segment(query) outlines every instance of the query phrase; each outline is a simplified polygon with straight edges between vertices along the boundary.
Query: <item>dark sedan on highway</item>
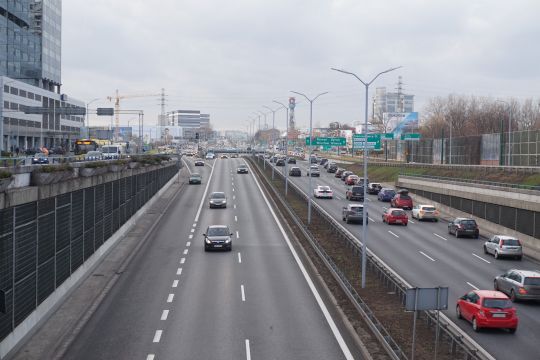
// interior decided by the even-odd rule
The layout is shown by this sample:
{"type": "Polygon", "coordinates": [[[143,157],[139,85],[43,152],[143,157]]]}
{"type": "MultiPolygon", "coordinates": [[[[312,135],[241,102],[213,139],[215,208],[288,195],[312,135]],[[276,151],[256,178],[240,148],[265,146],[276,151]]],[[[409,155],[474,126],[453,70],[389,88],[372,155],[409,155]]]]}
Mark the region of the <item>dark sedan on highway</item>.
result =
{"type": "Polygon", "coordinates": [[[396,194],[394,190],[392,189],[386,188],[382,188],[379,192],[377,196],[377,199],[380,201],[386,202],[390,202],[395,195],[396,194]]]}
{"type": "Polygon", "coordinates": [[[301,176],[301,169],[298,167],[291,167],[291,169],[289,171],[289,176],[301,176]]]}
{"type": "Polygon", "coordinates": [[[204,239],[204,247],[205,251],[212,250],[221,250],[232,251],[232,238],[231,238],[233,234],[230,230],[228,226],[224,225],[211,225],[203,235],[204,239]]]}
{"type": "Polygon", "coordinates": [[[202,182],[202,178],[200,174],[198,173],[192,173],[189,178],[189,184],[201,184],[202,182]]]}
{"type": "Polygon", "coordinates": [[[453,234],[457,237],[464,236],[469,236],[473,237],[477,239],[479,238],[479,229],[477,224],[474,219],[466,218],[457,218],[448,224],[448,233],[453,234]]]}
{"type": "Polygon", "coordinates": [[[32,158],[32,164],[49,164],[49,160],[47,156],[43,153],[36,153],[32,158]]]}

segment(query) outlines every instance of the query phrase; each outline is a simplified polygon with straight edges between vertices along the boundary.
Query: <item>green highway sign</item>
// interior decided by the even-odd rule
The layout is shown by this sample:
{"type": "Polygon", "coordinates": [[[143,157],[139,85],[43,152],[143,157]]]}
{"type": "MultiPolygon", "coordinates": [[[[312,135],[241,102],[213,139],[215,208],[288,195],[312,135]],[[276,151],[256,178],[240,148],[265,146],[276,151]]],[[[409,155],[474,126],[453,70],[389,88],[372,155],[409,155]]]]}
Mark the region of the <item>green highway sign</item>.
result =
{"type": "MultiPolygon", "coordinates": [[[[331,147],[346,146],[346,139],[343,137],[314,137],[313,140],[313,144],[311,145],[318,146],[324,146],[331,147]]],[[[306,138],[306,145],[310,145],[310,137],[306,138]]]]}
{"type": "Polygon", "coordinates": [[[382,134],[382,140],[393,140],[394,138],[394,134],[392,133],[384,133],[386,134],[382,134]]]}
{"type": "MultiPolygon", "coordinates": [[[[367,134],[367,148],[371,150],[381,150],[381,134],[367,134]]],[[[354,135],[353,136],[353,148],[356,149],[363,149],[366,137],[366,134],[356,134],[354,135]]]]}
{"type": "Polygon", "coordinates": [[[417,133],[408,133],[404,134],[401,134],[401,140],[417,141],[420,140],[421,136],[421,134],[417,133]]]}

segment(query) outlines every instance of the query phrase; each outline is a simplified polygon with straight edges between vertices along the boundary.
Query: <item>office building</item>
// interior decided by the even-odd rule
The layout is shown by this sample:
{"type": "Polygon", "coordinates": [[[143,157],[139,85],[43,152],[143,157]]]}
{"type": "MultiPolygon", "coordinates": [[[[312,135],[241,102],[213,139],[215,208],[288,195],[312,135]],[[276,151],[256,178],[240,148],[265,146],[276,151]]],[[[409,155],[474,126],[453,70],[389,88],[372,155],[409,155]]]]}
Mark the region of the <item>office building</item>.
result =
{"type": "Polygon", "coordinates": [[[61,92],[61,0],[2,0],[0,6],[0,150],[12,150],[38,147],[43,145],[49,148],[59,146],[69,148],[72,141],[78,137],[84,121],[82,110],[85,106],[83,102],[72,99],[61,92]],[[28,112],[36,112],[40,107],[42,114],[32,114],[28,112]]]}
{"type": "MultiPolygon", "coordinates": [[[[198,110],[176,110],[167,114],[168,122],[168,126],[177,128],[179,134],[184,139],[191,139],[189,140],[197,139],[197,135],[201,139],[207,139],[209,138],[208,134],[211,132],[210,127],[210,114],[203,114],[198,110]]],[[[177,131],[173,130],[176,134],[177,131]]]]}
{"type": "Polygon", "coordinates": [[[386,87],[377,87],[373,98],[372,109],[373,123],[379,123],[382,121],[384,113],[407,113],[414,112],[414,95],[407,94],[403,93],[403,83],[400,75],[397,86],[396,92],[388,92],[386,87]]]}

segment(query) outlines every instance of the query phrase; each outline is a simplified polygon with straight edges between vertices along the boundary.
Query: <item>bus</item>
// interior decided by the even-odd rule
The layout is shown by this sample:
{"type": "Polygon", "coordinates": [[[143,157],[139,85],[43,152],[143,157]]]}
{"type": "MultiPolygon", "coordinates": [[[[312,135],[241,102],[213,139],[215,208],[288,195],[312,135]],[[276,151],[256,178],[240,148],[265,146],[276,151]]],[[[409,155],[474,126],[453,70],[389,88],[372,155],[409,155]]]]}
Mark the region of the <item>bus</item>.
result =
{"type": "Polygon", "coordinates": [[[75,143],[74,151],[75,155],[81,155],[85,154],[90,151],[95,151],[98,149],[98,145],[95,140],[87,139],[82,139],[80,140],[76,140],[75,143]]]}

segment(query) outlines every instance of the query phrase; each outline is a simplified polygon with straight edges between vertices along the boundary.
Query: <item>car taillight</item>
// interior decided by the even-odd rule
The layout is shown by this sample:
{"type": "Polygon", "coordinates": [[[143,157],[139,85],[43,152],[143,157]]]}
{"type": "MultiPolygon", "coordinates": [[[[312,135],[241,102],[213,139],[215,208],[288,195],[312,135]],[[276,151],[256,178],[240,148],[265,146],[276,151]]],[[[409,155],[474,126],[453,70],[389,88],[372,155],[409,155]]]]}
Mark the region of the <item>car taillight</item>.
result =
{"type": "Polygon", "coordinates": [[[527,290],[524,288],[519,288],[518,291],[519,294],[523,295],[527,294],[527,290]]]}

